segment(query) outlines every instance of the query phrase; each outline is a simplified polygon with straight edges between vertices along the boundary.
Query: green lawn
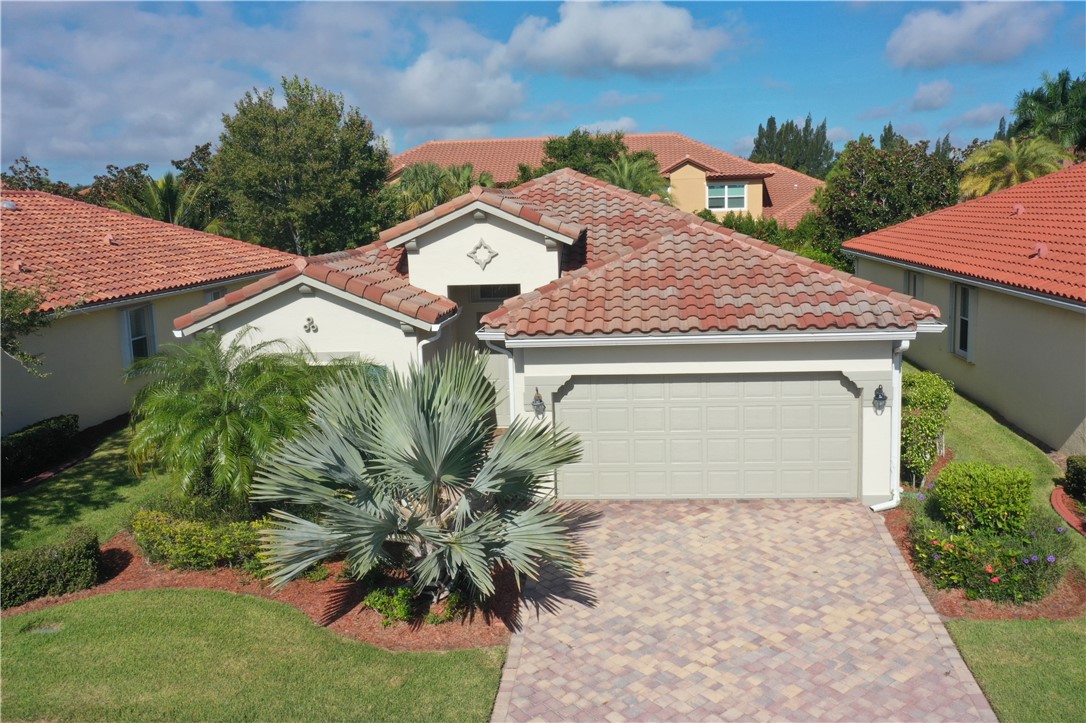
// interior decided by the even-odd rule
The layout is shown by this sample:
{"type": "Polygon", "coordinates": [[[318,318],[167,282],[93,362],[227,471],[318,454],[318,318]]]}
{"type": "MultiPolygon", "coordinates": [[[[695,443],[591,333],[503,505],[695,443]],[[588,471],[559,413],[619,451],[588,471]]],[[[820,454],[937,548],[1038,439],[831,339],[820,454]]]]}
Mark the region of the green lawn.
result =
{"type": "MultiPolygon", "coordinates": [[[[1059,721],[1086,720],[1086,617],[1067,621],[949,621],[947,628],[999,717],[1003,721],[1059,721]]],[[[946,437],[947,444],[959,461],[976,461],[1022,467],[1029,470],[1034,478],[1034,499],[1038,507],[1050,508],[1049,498],[1055,478],[1061,476],[1058,467],[1037,447],[998,422],[985,410],[956,394],[950,409],[946,437]]],[[[1086,571],[1086,539],[1069,531],[1076,545],[1074,562],[1086,571]]]]}
{"type": "Polygon", "coordinates": [[[11,617],[3,623],[4,681],[4,720],[383,720],[483,721],[489,717],[501,675],[504,650],[499,648],[432,653],[390,653],[340,636],[316,625],[294,608],[264,599],[205,590],[152,590],[97,596],[44,611],[11,617]],[[56,632],[34,632],[37,627],[56,632]]]}
{"type": "Polygon", "coordinates": [[[91,456],[52,478],[26,491],[4,497],[0,506],[0,544],[4,550],[21,549],[62,541],[72,525],[85,525],[96,531],[103,543],[119,531],[138,504],[167,490],[171,480],[167,477],[148,476],[142,483],[128,470],[126,452],[130,432],[126,429],[108,436],[91,456]]]}

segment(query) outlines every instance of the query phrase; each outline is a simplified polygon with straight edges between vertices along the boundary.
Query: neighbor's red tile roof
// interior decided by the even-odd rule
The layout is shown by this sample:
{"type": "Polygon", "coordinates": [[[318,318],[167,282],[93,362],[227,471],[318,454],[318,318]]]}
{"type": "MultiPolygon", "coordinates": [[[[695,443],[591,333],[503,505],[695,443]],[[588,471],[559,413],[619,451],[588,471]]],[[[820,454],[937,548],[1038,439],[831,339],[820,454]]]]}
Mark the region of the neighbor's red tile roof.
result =
{"type": "Polygon", "coordinates": [[[293,263],[294,255],[41,192],[1,188],[0,198],[15,205],[17,209],[0,208],[0,236],[2,240],[2,283],[22,288],[41,288],[45,297],[42,310],[107,302],[227,280],[282,268],[293,263]]]}
{"type": "Polygon", "coordinates": [[[922,216],[848,241],[843,245],[846,249],[977,279],[1011,286],[1057,297],[1086,303],[1086,162],[1029,182],[922,216]]]}
{"type": "MultiPolygon", "coordinates": [[[[392,177],[396,177],[406,166],[421,162],[432,162],[442,166],[472,164],[476,172],[489,171],[497,183],[507,184],[517,180],[518,163],[541,166],[547,137],[532,138],[431,141],[394,156],[392,160],[392,177]]],[[[659,165],[665,175],[685,161],[692,161],[704,168],[712,179],[737,178],[760,178],[772,174],[772,170],[738,157],[677,133],[632,133],[624,135],[623,139],[631,153],[649,149],[656,154],[659,165]]]]}
{"type": "Polygon", "coordinates": [[[938,319],[938,308],[708,222],[689,214],[572,171],[561,170],[518,187],[513,192],[540,208],[589,227],[585,265],[545,286],[507,301],[501,308],[483,318],[484,326],[503,329],[507,336],[632,333],[790,331],[915,328],[920,320],[938,319]]]}
{"type": "Polygon", "coordinates": [[[773,163],[758,164],[774,174],[764,179],[765,193],[769,201],[764,203],[763,217],[774,219],[782,226],[793,228],[808,213],[815,210],[814,195],[818,188],[824,186],[825,182],[781,165],[773,163]]]}

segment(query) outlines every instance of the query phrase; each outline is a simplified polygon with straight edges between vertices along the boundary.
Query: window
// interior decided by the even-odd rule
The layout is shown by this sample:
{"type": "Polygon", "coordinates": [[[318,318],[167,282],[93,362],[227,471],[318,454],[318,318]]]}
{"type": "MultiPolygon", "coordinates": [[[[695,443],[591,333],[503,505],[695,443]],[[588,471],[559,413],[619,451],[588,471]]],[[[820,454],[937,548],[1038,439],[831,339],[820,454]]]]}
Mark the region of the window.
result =
{"type": "Polygon", "coordinates": [[[481,285],[473,288],[473,301],[479,302],[486,301],[504,301],[507,299],[520,294],[520,284],[498,284],[496,285],[481,285]]]}
{"type": "Polygon", "coordinates": [[[127,309],[123,310],[124,354],[126,366],[139,359],[146,358],[155,354],[156,350],[152,307],[147,305],[127,309]]]}
{"type": "Polygon", "coordinates": [[[745,194],[745,184],[708,183],[708,209],[715,210],[742,210],[746,209],[745,194]]]}
{"type": "Polygon", "coordinates": [[[209,303],[215,300],[222,298],[226,295],[227,291],[226,287],[218,287],[216,288],[205,290],[205,303],[209,303]]]}
{"type": "Polygon", "coordinates": [[[962,285],[957,285],[955,293],[955,326],[953,344],[954,353],[967,360],[971,360],[972,356],[975,326],[976,302],[977,294],[974,288],[962,285]]]}
{"type": "Polygon", "coordinates": [[[916,272],[905,271],[905,288],[904,293],[915,298],[919,298],[923,292],[922,275],[916,272]]]}

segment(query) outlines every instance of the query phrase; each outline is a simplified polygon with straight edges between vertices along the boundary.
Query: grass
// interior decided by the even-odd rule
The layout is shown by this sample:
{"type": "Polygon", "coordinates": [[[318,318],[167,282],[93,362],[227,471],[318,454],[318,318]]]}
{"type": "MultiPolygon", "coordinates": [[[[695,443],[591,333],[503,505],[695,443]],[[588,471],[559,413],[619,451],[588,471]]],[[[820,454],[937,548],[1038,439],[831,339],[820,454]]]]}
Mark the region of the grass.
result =
{"type": "MultiPolygon", "coordinates": [[[[955,620],[947,623],[948,630],[1001,721],[1057,721],[1086,720],[1086,617],[1072,620],[987,621],[955,620]]],[[[1040,449],[995,419],[992,414],[956,393],[949,411],[946,441],[958,461],[974,461],[1023,467],[1033,475],[1034,504],[1040,508],[1051,509],[1049,501],[1054,479],[1061,476],[1059,469],[1040,449]]],[[[1075,543],[1074,563],[1086,572],[1086,539],[1070,532],[1075,543]]]]}
{"type": "Polygon", "coordinates": [[[102,543],[109,539],[125,525],[136,506],[148,499],[166,492],[170,485],[171,479],[165,476],[149,476],[141,482],[128,469],[126,453],[130,432],[126,429],[108,436],[91,456],[48,480],[26,491],[4,496],[0,509],[0,547],[5,550],[24,549],[63,541],[72,525],[85,525],[96,531],[102,543]]]}
{"type": "Polygon", "coordinates": [[[316,625],[294,608],[264,599],[205,590],[155,590],[117,593],[85,599],[48,610],[7,618],[3,626],[5,720],[388,720],[485,721],[489,716],[501,675],[504,653],[501,648],[429,653],[392,653],[342,637],[316,625]],[[36,627],[56,632],[34,632],[36,627]]]}

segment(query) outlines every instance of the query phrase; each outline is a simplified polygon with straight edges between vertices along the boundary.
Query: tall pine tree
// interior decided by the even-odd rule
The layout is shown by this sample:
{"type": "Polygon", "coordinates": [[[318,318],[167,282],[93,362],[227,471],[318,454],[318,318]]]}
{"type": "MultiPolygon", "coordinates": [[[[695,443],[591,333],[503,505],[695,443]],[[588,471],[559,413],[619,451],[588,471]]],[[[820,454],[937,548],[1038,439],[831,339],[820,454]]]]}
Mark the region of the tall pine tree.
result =
{"type": "Polygon", "coordinates": [[[832,143],[827,138],[827,124],[825,119],[816,127],[809,113],[801,129],[793,120],[787,121],[778,127],[775,117],[771,115],[764,126],[760,125],[749,160],[764,163],[770,162],[779,164],[817,178],[824,178],[832,166],[835,158],[835,154],[832,143]]]}

